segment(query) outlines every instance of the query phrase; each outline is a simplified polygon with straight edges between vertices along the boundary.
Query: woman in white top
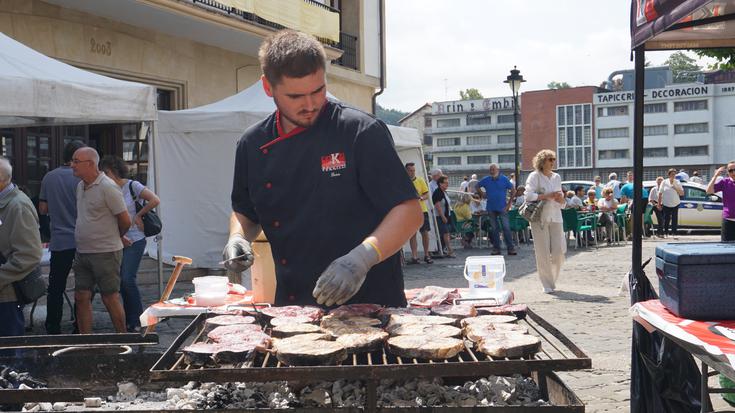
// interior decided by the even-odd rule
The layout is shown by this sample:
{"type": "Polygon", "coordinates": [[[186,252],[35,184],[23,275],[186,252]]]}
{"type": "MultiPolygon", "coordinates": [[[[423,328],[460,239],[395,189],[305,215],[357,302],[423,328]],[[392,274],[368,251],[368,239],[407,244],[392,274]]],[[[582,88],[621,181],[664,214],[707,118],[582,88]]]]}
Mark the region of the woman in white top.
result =
{"type": "Polygon", "coordinates": [[[554,291],[566,251],[566,244],[563,232],[563,223],[561,210],[565,205],[565,198],[562,189],[560,176],[552,171],[555,167],[556,155],[552,150],[541,150],[533,159],[534,172],[527,177],[525,197],[528,202],[539,200],[545,201],[541,215],[540,222],[531,223],[536,261],[540,279],[545,293],[550,293],[554,291]]]}
{"type": "Polygon", "coordinates": [[[656,185],[650,189],[648,199],[649,203],[653,208],[653,213],[655,214],[657,222],[656,234],[658,238],[663,238],[664,235],[663,230],[663,219],[662,210],[658,206],[658,187],[660,186],[664,179],[662,176],[656,177],[656,185]]]}
{"type": "Polygon", "coordinates": [[[673,168],[668,170],[668,177],[662,182],[658,188],[658,208],[663,211],[663,228],[664,234],[669,234],[676,235],[678,224],[678,213],[679,205],[681,201],[680,196],[684,196],[684,191],[679,181],[675,178],[677,171],[673,168]]]}
{"type": "Polygon", "coordinates": [[[143,311],[143,306],[141,296],[136,281],[138,269],[146,246],[146,239],[143,230],[142,216],[160,203],[160,199],[154,193],[138,181],[127,179],[128,173],[128,167],[121,158],[113,156],[105,156],[100,163],[100,169],[120,187],[133,225],[123,237],[124,246],[120,272],[121,285],[120,290],[124,308],[127,328],[128,332],[134,332],[140,329],[140,322],[139,318],[143,311]],[[136,199],[143,199],[147,203],[140,211],[136,211],[136,199]]]}

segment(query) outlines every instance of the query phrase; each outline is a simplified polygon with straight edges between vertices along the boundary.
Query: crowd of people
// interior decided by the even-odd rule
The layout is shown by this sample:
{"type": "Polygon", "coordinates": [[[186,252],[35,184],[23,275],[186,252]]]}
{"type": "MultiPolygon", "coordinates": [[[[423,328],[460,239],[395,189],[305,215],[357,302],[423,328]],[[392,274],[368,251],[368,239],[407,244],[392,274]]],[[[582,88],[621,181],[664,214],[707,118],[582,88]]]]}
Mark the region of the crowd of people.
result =
{"type": "MultiPolygon", "coordinates": [[[[530,224],[540,278],[545,292],[553,292],[566,251],[566,239],[563,232],[562,209],[572,209],[595,214],[599,230],[594,236],[591,232],[575,235],[579,244],[585,236],[587,244],[604,240],[609,244],[617,237],[621,237],[622,228],[616,228],[618,211],[624,210],[626,232],[630,234],[632,206],[634,202],[634,175],[630,170],[621,182],[616,173],[609,174],[604,185],[600,176],[594,177],[594,184],[588,188],[578,185],[565,192],[562,188],[560,176],[554,172],[556,157],[554,151],[542,150],[533,159],[534,170],[529,175],[525,184],[516,186],[515,174],[503,175],[497,164],[489,164],[488,175],[480,179],[474,174],[463,178],[458,191],[448,190],[448,177],[438,168],[430,171],[430,180],[428,184],[416,174],[415,163],[406,163],[406,169],[422,202],[424,221],[420,231],[423,247],[423,263],[433,263],[429,242],[431,212],[425,201],[430,198],[444,256],[455,257],[449,235],[455,232],[464,248],[472,248],[479,217],[487,217],[487,227],[481,228],[487,231],[492,255],[501,255],[501,236],[508,255],[517,254],[509,223],[509,211],[519,208],[527,201],[548,200],[539,222],[530,224]],[[453,191],[457,201],[452,203],[449,195],[453,191]]],[[[656,215],[655,235],[660,238],[675,236],[678,230],[678,211],[684,191],[681,182],[705,183],[697,170],[690,175],[684,170],[668,169],[666,177],[660,176],[650,191],[644,187],[641,201],[651,208],[651,213],[656,215]]],[[[717,170],[707,188],[707,194],[722,193],[723,204],[722,241],[735,241],[735,161],[717,170]]],[[[420,264],[416,233],[410,241],[411,257],[406,264],[420,264]]]]}
{"type": "MultiPolygon", "coordinates": [[[[80,141],[73,141],[66,144],[63,150],[63,164],[45,175],[41,183],[38,213],[50,217],[50,264],[45,327],[47,334],[62,334],[61,322],[63,311],[63,300],[70,271],[74,269],[74,293],[75,323],[73,332],[85,334],[92,332],[92,300],[98,291],[118,334],[140,330],[139,318],[143,311],[136,276],[146,243],[143,227],[142,217],[161,202],[157,196],[140,182],[129,179],[126,165],[120,157],[108,156],[100,159],[98,152],[80,141]]],[[[40,267],[43,253],[39,228],[39,217],[31,200],[12,183],[12,167],[8,159],[0,157],[0,316],[4,321],[0,326],[0,336],[22,335],[24,330],[24,317],[14,284],[24,279],[40,267]]]]}

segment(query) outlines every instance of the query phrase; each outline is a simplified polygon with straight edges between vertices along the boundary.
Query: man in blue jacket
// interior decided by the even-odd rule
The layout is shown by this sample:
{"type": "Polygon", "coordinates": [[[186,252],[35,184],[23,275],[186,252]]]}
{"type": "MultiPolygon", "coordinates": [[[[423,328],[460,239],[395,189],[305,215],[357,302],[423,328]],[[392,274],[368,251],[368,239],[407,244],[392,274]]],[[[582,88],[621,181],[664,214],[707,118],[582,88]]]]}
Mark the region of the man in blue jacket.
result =
{"type": "Polygon", "coordinates": [[[500,255],[500,228],[498,228],[499,220],[502,227],[504,241],[509,255],[517,255],[513,242],[509,222],[508,211],[511,206],[513,198],[512,193],[514,187],[510,180],[504,175],[500,173],[499,168],[497,164],[490,164],[489,169],[490,175],[485,177],[479,181],[478,186],[486,190],[487,204],[486,209],[491,226],[491,240],[493,247],[491,253],[493,255],[500,255]]]}

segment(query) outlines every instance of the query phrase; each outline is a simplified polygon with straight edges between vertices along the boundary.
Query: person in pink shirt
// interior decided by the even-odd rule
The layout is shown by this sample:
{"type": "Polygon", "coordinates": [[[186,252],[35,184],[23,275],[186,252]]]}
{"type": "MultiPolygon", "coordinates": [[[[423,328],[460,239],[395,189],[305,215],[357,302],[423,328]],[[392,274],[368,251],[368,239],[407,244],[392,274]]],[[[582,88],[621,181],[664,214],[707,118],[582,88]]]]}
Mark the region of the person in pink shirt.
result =
{"type": "Polygon", "coordinates": [[[723,212],[723,217],[721,229],[721,241],[735,241],[735,160],[728,163],[728,164],[717,169],[710,182],[707,188],[707,194],[713,194],[716,192],[722,192],[723,212]],[[726,177],[718,180],[720,174],[726,171],[727,173],[726,177]]]}

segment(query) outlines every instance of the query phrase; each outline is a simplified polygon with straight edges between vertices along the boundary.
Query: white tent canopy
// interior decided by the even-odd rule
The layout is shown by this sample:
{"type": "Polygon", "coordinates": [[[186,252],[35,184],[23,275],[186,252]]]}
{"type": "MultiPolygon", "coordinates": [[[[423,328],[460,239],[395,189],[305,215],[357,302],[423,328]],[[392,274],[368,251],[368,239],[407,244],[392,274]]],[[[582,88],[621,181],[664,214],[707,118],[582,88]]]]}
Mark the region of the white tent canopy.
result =
{"type": "Polygon", "coordinates": [[[110,78],[79,69],[44,55],[0,33],[0,127],[19,127],[39,125],[137,122],[157,119],[156,104],[156,92],[154,87],[110,78]]]}
{"type": "MultiPolygon", "coordinates": [[[[260,80],[248,88],[232,96],[208,105],[181,111],[159,111],[158,134],[154,139],[158,155],[155,167],[160,173],[154,189],[161,199],[164,243],[163,260],[170,263],[172,255],[183,255],[193,259],[193,266],[203,268],[216,268],[221,258],[221,252],[228,236],[228,226],[231,209],[230,195],[234,165],[234,154],[237,141],[248,127],[272,113],[276,109],[272,99],[265,94],[262,84],[260,80]]],[[[390,126],[399,155],[404,162],[415,162],[419,171],[424,171],[420,137],[415,129],[403,128],[390,126]]],[[[149,254],[155,255],[155,251],[149,249],[149,254]]]]}

